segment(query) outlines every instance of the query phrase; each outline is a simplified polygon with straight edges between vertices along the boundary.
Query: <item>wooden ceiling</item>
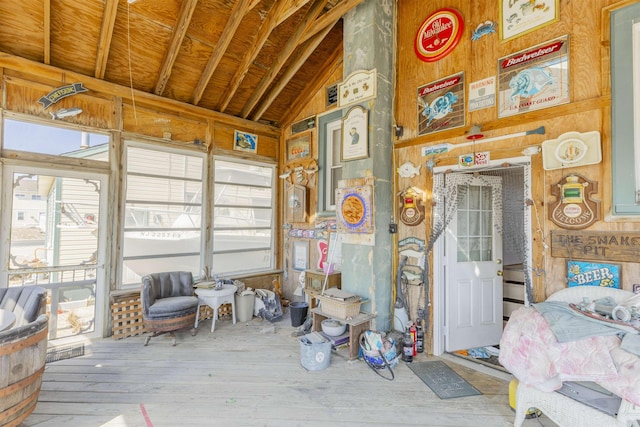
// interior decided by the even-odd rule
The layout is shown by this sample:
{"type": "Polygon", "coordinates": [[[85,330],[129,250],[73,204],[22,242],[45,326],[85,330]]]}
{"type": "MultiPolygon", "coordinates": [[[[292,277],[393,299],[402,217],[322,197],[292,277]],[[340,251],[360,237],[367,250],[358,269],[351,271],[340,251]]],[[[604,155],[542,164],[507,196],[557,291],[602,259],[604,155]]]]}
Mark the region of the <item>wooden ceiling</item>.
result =
{"type": "Polygon", "coordinates": [[[363,0],[22,0],[18,1],[0,1],[0,51],[121,85],[227,114],[277,126],[290,122],[310,95],[320,89],[327,75],[337,67],[342,59],[342,16],[363,0]]]}

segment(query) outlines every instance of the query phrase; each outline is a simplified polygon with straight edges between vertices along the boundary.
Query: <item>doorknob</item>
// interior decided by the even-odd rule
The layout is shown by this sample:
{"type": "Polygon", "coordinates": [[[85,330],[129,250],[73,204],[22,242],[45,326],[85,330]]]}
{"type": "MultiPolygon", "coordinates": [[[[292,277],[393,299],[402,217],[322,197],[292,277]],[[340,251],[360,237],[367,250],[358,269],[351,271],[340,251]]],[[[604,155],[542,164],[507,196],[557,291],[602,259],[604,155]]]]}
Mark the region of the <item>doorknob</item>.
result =
{"type": "Polygon", "coordinates": [[[503,272],[502,270],[498,270],[496,274],[498,275],[496,276],[503,276],[503,272]]]}
{"type": "Polygon", "coordinates": [[[500,265],[501,263],[502,265],[502,259],[498,259],[497,258],[496,263],[500,265]]]}

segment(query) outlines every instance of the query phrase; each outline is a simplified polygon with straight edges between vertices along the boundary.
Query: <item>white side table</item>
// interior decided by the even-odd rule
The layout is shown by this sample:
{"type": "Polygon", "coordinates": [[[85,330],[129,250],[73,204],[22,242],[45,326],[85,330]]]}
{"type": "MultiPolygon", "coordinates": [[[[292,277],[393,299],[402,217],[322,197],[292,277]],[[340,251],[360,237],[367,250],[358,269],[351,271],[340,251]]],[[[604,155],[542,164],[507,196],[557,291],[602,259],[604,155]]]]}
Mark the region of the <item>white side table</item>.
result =
{"type": "Polygon", "coordinates": [[[233,324],[236,324],[235,303],[234,295],[237,289],[236,285],[228,284],[223,284],[222,288],[212,288],[208,289],[204,288],[199,288],[194,291],[198,298],[199,302],[195,322],[195,328],[198,327],[201,304],[205,304],[213,309],[212,323],[211,332],[214,332],[216,320],[218,316],[218,309],[220,305],[230,303],[232,307],[232,316],[233,324]]]}

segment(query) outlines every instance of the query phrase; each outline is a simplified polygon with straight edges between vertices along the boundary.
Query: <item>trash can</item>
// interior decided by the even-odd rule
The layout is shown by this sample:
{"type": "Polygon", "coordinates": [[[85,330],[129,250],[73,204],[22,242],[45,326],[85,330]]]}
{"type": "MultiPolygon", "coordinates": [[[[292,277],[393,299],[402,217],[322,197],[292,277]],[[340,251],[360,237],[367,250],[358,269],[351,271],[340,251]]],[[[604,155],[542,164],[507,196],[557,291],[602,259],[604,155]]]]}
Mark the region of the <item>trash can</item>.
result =
{"type": "Polygon", "coordinates": [[[313,332],[300,338],[300,345],[301,363],[303,367],[309,371],[317,371],[325,369],[330,365],[331,347],[331,342],[317,332],[313,332]]]}
{"type": "Polygon", "coordinates": [[[240,322],[246,322],[252,319],[254,313],[255,295],[254,291],[244,291],[243,293],[235,295],[236,320],[240,322]]]}
{"type": "Polygon", "coordinates": [[[291,324],[294,328],[302,325],[306,321],[308,308],[308,302],[291,302],[289,306],[290,310],[291,324]]]}

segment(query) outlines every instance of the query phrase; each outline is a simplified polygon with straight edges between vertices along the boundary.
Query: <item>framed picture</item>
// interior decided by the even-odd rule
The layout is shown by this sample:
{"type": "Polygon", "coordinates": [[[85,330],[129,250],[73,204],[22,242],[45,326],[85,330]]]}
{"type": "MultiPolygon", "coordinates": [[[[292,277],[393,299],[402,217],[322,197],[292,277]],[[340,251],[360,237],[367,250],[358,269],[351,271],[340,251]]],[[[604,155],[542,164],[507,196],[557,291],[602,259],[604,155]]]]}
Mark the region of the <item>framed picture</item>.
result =
{"type": "Polygon", "coordinates": [[[303,271],[308,269],[309,257],[309,245],[307,241],[297,240],[293,242],[293,252],[292,257],[294,270],[303,271]]]}
{"type": "Polygon", "coordinates": [[[609,264],[592,262],[576,261],[567,261],[567,273],[569,287],[582,286],[587,286],[606,287],[620,289],[620,266],[617,264],[609,264]]]}
{"type": "Polygon", "coordinates": [[[296,159],[300,159],[310,157],[311,153],[311,132],[307,132],[303,134],[294,138],[288,139],[286,142],[286,156],[287,161],[291,161],[296,159]]]}
{"type": "Polygon", "coordinates": [[[257,148],[258,136],[254,134],[244,132],[235,130],[234,135],[234,143],[233,147],[235,151],[236,150],[248,152],[253,153],[257,153],[257,148]]]}
{"type": "Polygon", "coordinates": [[[508,40],[535,30],[559,20],[559,0],[549,0],[543,1],[539,0],[520,2],[509,0],[500,0],[500,23],[499,27],[501,40],[508,40]]]}
{"type": "Polygon", "coordinates": [[[286,203],[285,210],[287,223],[298,223],[306,221],[306,186],[295,184],[288,187],[286,191],[286,203]]]}
{"type": "Polygon", "coordinates": [[[355,106],[349,109],[342,122],[342,160],[345,161],[366,158],[369,156],[368,149],[368,110],[360,106],[355,106]]]}
{"type": "Polygon", "coordinates": [[[498,59],[498,117],[501,118],[563,104],[570,103],[569,48],[569,36],[565,35],[498,59]]]}

